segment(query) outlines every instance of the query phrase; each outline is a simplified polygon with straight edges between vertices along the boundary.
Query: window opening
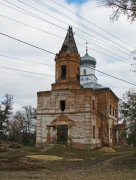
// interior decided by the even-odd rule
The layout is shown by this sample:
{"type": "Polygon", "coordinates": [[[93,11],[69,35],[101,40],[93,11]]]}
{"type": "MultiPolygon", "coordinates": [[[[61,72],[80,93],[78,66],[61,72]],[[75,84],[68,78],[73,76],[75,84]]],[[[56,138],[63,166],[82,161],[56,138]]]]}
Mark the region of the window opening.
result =
{"type": "Polygon", "coordinates": [[[62,65],[61,68],[61,79],[64,79],[62,80],[66,79],[66,65],[62,65]]]}
{"type": "Polygon", "coordinates": [[[95,101],[93,99],[92,104],[93,109],[95,109],[95,101]]]}
{"type": "Polygon", "coordinates": [[[115,108],[114,116],[116,117],[116,110],[115,108]]]}
{"type": "Polygon", "coordinates": [[[78,66],[78,72],[77,76],[76,76],[78,81],[80,81],[80,71],[78,66]]]}
{"type": "Polygon", "coordinates": [[[115,112],[114,108],[113,107],[113,117],[115,112]]]}
{"type": "Polygon", "coordinates": [[[112,128],[110,128],[110,140],[112,137],[112,128]]]}
{"type": "Polygon", "coordinates": [[[112,112],[111,104],[110,106],[110,116],[111,114],[111,110],[112,112]]]}
{"type": "Polygon", "coordinates": [[[95,126],[93,126],[93,138],[95,138],[95,126]]]}
{"type": "Polygon", "coordinates": [[[101,128],[99,126],[98,133],[98,137],[100,140],[101,136],[101,128]]]}
{"type": "Polygon", "coordinates": [[[86,75],[86,69],[83,70],[83,75],[87,76],[86,75]]]}
{"type": "Polygon", "coordinates": [[[65,109],[65,100],[61,100],[60,103],[60,107],[61,111],[64,111],[65,109]]]}

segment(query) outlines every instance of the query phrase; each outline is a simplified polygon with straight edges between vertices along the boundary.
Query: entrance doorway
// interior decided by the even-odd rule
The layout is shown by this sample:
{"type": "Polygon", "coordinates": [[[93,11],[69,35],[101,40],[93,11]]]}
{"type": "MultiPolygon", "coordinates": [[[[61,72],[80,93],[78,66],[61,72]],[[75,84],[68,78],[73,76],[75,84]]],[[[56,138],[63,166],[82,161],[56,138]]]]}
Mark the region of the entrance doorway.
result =
{"type": "Polygon", "coordinates": [[[67,144],[68,132],[68,125],[58,125],[57,128],[57,143],[60,144],[67,144]]]}

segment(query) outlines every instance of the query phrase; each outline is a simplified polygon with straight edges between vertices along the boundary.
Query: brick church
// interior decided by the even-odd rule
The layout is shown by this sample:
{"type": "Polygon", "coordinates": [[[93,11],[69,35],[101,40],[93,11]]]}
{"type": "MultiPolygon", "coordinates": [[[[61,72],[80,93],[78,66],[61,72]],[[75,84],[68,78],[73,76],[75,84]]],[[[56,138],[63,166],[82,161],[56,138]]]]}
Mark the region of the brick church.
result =
{"type": "Polygon", "coordinates": [[[121,143],[124,141],[121,135],[125,128],[125,123],[121,124],[118,124],[118,97],[114,94],[110,88],[101,85],[97,83],[97,78],[95,74],[96,59],[88,55],[88,51],[86,47],[86,54],[81,59],[74,39],[72,27],[69,26],[64,42],[58,54],[56,54],[55,61],[55,83],[51,85],[51,91],[42,91],[37,93],[38,101],[37,118],[36,141],[36,146],[44,146],[48,144],[65,144],[71,147],[83,149],[92,149],[98,147],[115,145],[117,143],[121,143]]]}

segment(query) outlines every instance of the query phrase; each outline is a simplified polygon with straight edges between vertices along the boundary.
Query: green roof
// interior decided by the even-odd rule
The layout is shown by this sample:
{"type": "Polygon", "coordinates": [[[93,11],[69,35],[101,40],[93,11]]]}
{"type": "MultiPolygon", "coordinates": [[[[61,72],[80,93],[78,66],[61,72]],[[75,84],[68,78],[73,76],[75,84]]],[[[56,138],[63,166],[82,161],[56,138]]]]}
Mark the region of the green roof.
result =
{"type": "Polygon", "coordinates": [[[96,66],[94,65],[96,65],[96,61],[94,57],[89,56],[87,52],[86,53],[82,58],[81,56],[81,64],[88,64],[96,66]]]}

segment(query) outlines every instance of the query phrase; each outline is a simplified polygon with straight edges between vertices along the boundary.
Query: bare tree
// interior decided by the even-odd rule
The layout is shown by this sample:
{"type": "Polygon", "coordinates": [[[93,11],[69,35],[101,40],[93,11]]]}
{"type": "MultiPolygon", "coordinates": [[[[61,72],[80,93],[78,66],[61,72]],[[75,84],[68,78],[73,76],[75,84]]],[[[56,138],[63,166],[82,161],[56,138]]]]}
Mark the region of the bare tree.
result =
{"type": "Polygon", "coordinates": [[[124,118],[127,122],[127,133],[128,139],[127,139],[129,144],[131,144],[136,147],[136,91],[133,89],[128,91],[123,95],[122,102],[120,104],[120,111],[122,114],[124,118]]]}
{"type": "Polygon", "coordinates": [[[16,141],[19,142],[19,137],[20,139],[21,134],[23,131],[23,124],[25,120],[25,118],[23,112],[19,111],[17,111],[13,117],[13,119],[9,122],[10,134],[12,136],[11,140],[12,139],[16,141]]]}
{"type": "Polygon", "coordinates": [[[24,134],[24,144],[29,144],[30,142],[30,137],[33,131],[35,131],[35,127],[36,115],[36,108],[34,108],[30,106],[25,106],[23,107],[24,111],[24,115],[25,119],[24,124],[24,132],[23,130],[24,134]]]}
{"type": "Polygon", "coordinates": [[[136,20],[136,0],[102,0],[100,1],[99,1],[101,5],[109,7],[113,9],[113,14],[111,15],[111,19],[114,20],[118,20],[121,14],[126,15],[129,20],[131,20],[131,22],[136,20]]]}
{"type": "Polygon", "coordinates": [[[10,119],[9,126],[10,137],[8,138],[11,140],[13,140],[19,143],[21,143],[25,145],[34,145],[35,143],[35,130],[36,114],[36,109],[30,106],[24,106],[23,109],[23,111],[17,111],[14,116],[10,119]]]}
{"type": "Polygon", "coordinates": [[[6,130],[6,126],[7,128],[9,118],[12,113],[13,106],[13,102],[14,96],[9,94],[5,94],[5,99],[0,102],[0,129],[1,135],[3,134],[2,131],[6,130]]]}

